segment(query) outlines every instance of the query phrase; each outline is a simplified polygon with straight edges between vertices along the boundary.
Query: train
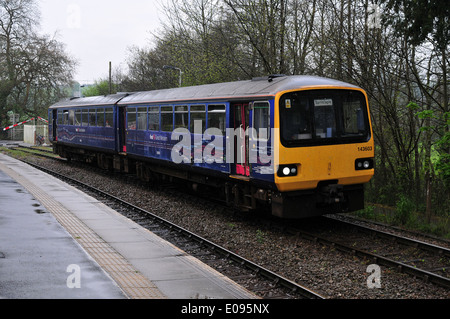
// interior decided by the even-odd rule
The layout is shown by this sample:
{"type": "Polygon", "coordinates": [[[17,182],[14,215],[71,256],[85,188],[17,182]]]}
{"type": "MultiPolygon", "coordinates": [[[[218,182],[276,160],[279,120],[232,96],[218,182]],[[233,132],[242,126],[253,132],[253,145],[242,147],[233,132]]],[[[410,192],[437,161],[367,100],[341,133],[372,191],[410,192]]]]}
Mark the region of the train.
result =
{"type": "Polygon", "coordinates": [[[345,82],[322,77],[302,75],[272,75],[249,80],[137,92],[124,92],[102,96],[73,98],[60,101],[49,107],[49,135],[55,153],[64,158],[89,162],[108,170],[135,174],[145,182],[183,182],[192,190],[199,192],[210,191],[212,195],[225,201],[228,205],[244,211],[265,211],[280,218],[295,219],[360,210],[364,208],[364,186],[374,175],[374,141],[367,94],[362,88],[345,82]]]}

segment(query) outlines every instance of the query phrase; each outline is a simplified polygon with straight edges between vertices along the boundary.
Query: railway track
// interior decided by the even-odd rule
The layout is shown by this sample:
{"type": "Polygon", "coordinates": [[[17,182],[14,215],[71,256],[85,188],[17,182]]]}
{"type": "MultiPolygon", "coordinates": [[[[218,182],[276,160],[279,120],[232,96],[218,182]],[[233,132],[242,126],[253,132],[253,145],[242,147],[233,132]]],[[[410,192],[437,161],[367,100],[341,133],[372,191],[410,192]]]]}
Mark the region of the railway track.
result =
{"type": "Polygon", "coordinates": [[[60,156],[55,155],[51,149],[47,148],[43,148],[27,146],[22,145],[18,144],[14,144],[8,147],[10,150],[14,150],[24,152],[33,155],[54,160],[66,162],[68,160],[58,157],[60,156]]]}
{"type": "Polygon", "coordinates": [[[289,227],[287,232],[297,235],[302,238],[307,239],[322,244],[351,255],[368,260],[372,263],[389,267],[398,271],[437,285],[445,288],[450,289],[450,249],[396,234],[360,225],[351,221],[345,221],[335,216],[327,216],[322,218],[322,222],[315,224],[320,224],[320,228],[315,230],[314,227],[306,230],[301,227],[289,227]]]}
{"type": "Polygon", "coordinates": [[[309,289],[283,277],[212,242],[152,213],[96,188],[74,179],[60,174],[35,164],[25,161],[28,164],[62,180],[78,187],[89,193],[94,194],[104,202],[129,218],[163,238],[171,242],[186,252],[203,261],[228,276],[232,279],[239,283],[244,283],[247,289],[254,292],[258,295],[266,298],[283,299],[323,299],[325,298],[309,289]]]}
{"type": "MultiPolygon", "coordinates": [[[[365,262],[387,267],[397,272],[403,273],[449,290],[450,253],[448,248],[442,247],[413,239],[377,230],[352,223],[336,220],[337,216],[331,216],[314,222],[315,227],[309,227],[311,223],[302,223],[303,227],[286,227],[285,223],[279,223],[277,227],[284,227],[289,234],[295,234],[300,238],[305,239],[358,258],[365,262]]],[[[217,257],[211,256],[211,251],[216,252],[216,248],[208,248],[208,241],[200,239],[199,243],[193,244],[171,226],[166,230],[159,231],[157,226],[146,217],[141,215],[136,208],[131,208],[128,214],[140,224],[159,234],[162,238],[167,235],[182,249],[209,264],[221,268],[228,268],[225,256],[235,255],[226,249],[217,257]]],[[[231,270],[229,276],[237,282],[241,281],[260,289],[261,296],[270,291],[274,291],[274,284],[280,282],[268,271],[265,275],[270,278],[265,287],[259,283],[250,283],[256,280],[254,275],[262,271],[253,268],[251,261],[245,268],[250,272],[245,274],[235,273],[231,270]]],[[[297,290],[292,286],[280,284],[286,290],[288,295],[292,297],[291,292],[297,290]]],[[[234,261],[231,256],[232,263],[246,264],[246,261],[234,261]]],[[[189,233],[188,238],[193,237],[189,233]]]]}

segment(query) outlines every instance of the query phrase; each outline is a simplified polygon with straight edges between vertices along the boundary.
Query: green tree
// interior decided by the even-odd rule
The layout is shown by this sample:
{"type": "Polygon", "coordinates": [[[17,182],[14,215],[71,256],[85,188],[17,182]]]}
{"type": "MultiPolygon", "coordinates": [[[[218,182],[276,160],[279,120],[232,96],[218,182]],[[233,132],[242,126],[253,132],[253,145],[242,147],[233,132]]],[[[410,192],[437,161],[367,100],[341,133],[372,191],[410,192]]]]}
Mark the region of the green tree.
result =
{"type": "Polygon", "coordinates": [[[448,182],[450,166],[450,159],[448,155],[450,151],[449,132],[450,127],[448,102],[449,98],[448,91],[448,53],[450,41],[450,7],[447,0],[417,0],[413,1],[403,0],[384,0],[388,10],[384,16],[388,24],[392,25],[397,35],[404,35],[407,43],[414,48],[425,43],[433,48],[428,59],[429,63],[425,71],[418,69],[415,59],[412,59],[410,69],[419,88],[422,92],[425,100],[424,109],[417,113],[424,125],[422,129],[425,133],[424,146],[426,154],[424,162],[425,175],[427,216],[430,220],[431,214],[432,181],[434,170],[431,158],[431,150],[434,144],[437,148],[439,155],[437,167],[445,181],[447,197],[449,192],[448,182]]]}
{"type": "MultiPolygon", "coordinates": [[[[110,90],[109,80],[98,80],[100,81],[95,81],[94,85],[90,85],[82,87],[82,95],[86,97],[93,96],[107,95],[110,94],[110,90]]],[[[118,88],[117,84],[112,84],[112,91],[111,93],[116,93],[118,88]]]]}

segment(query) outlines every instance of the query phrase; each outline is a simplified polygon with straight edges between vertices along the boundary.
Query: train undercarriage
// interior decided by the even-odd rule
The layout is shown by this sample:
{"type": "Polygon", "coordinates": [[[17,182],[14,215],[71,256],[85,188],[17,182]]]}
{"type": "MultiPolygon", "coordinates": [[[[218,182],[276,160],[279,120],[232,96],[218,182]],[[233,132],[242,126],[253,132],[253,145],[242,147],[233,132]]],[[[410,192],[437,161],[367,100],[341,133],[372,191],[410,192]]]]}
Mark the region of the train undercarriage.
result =
{"type": "Polygon", "coordinates": [[[199,194],[211,196],[224,202],[229,206],[241,211],[255,211],[268,213],[281,218],[290,218],[294,219],[359,210],[364,208],[364,189],[362,184],[345,186],[339,185],[337,180],[333,180],[320,182],[317,188],[308,190],[284,192],[280,192],[276,189],[274,184],[257,184],[244,177],[214,172],[210,175],[206,175],[203,171],[194,169],[182,170],[174,164],[163,161],[144,159],[123,154],[106,153],[95,150],[76,148],[59,144],[54,144],[54,152],[64,158],[93,164],[102,169],[112,171],[136,175],[140,180],[152,184],[165,184],[172,183],[183,184],[191,191],[199,194]]]}

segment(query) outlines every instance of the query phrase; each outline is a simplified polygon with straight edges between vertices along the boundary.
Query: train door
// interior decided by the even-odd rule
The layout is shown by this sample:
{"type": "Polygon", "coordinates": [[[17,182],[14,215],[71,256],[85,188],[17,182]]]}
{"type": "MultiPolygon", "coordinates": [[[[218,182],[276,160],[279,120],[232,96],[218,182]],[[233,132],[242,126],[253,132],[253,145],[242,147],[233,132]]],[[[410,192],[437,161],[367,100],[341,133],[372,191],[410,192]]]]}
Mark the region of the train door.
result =
{"type": "Polygon", "coordinates": [[[58,110],[54,109],[52,111],[51,123],[52,127],[51,137],[52,135],[52,141],[57,141],[57,111],[58,110]]]}
{"type": "Polygon", "coordinates": [[[244,103],[242,104],[236,104],[232,105],[234,117],[233,121],[234,121],[234,159],[235,175],[250,176],[249,155],[249,138],[248,134],[249,124],[249,103],[244,103]]]}

